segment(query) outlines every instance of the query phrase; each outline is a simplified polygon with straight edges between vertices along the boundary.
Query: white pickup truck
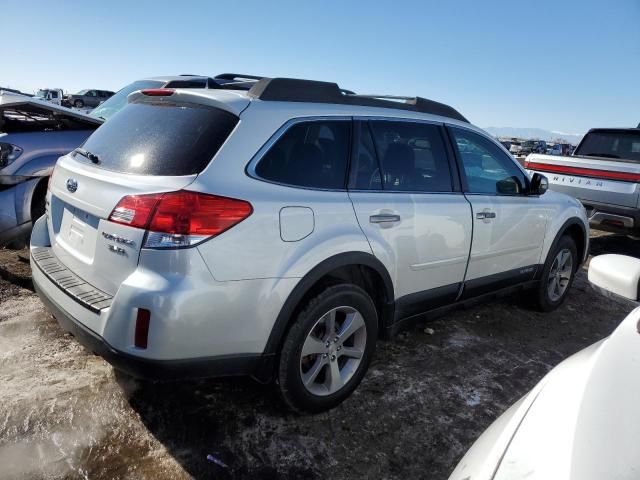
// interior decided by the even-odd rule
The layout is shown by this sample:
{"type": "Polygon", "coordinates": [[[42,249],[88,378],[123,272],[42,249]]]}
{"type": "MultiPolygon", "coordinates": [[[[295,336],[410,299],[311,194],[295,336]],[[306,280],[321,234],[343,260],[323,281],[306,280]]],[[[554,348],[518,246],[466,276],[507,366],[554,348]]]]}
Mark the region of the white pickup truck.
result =
{"type": "Polygon", "coordinates": [[[550,189],[571,195],[581,201],[587,212],[590,224],[593,228],[636,236],[640,236],[640,128],[599,128],[590,130],[578,145],[573,155],[566,157],[538,154],[530,154],[525,160],[525,168],[530,172],[538,172],[547,175],[550,189]]]}

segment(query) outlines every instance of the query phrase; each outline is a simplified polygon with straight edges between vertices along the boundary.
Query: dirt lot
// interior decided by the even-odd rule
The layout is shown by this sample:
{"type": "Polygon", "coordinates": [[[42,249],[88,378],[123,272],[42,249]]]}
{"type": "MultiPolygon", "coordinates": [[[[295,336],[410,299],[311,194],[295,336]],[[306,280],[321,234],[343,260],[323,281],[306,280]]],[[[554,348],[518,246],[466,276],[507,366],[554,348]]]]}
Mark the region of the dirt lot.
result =
{"type": "MultiPolygon", "coordinates": [[[[39,478],[144,479],[173,478],[365,478],[446,478],[464,452],[493,420],[564,358],[610,333],[630,309],[595,293],[587,284],[585,271],[579,273],[567,303],[555,313],[541,314],[522,308],[514,297],[448,315],[427,325],[436,332],[429,336],[421,325],[392,341],[380,343],[377,357],[362,385],[348,401],[334,411],[314,416],[299,416],[286,413],[273,388],[242,379],[161,385],[145,384],[115,373],[107,363],[82,349],[45,311],[30,287],[29,266],[22,258],[27,254],[0,250],[0,478],[39,478]],[[222,462],[222,466],[206,459],[209,453],[222,462]]],[[[619,236],[603,235],[591,240],[593,253],[612,252],[640,256],[640,243],[619,236]]]]}

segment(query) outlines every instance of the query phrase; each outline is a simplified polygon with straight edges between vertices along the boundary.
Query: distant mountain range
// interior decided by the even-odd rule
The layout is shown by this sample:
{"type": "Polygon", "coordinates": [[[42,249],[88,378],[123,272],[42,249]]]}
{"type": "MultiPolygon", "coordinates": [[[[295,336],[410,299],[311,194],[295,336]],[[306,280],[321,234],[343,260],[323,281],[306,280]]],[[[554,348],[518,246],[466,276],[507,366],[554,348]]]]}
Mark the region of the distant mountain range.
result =
{"type": "Polygon", "coordinates": [[[513,137],[531,139],[538,139],[548,141],[561,139],[575,145],[581,140],[584,134],[574,134],[547,130],[536,128],[525,128],[503,127],[487,127],[483,129],[492,135],[498,137],[513,137]]]}

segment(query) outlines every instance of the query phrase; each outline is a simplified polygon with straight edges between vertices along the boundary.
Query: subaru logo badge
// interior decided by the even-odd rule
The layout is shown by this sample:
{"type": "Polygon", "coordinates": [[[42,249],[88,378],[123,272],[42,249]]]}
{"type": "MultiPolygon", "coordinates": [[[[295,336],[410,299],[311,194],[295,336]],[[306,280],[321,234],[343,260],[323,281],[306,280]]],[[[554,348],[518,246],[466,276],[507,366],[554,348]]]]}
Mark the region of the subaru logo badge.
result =
{"type": "Polygon", "coordinates": [[[72,193],[76,191],[78,187],[78,184],[76,180],[72,178],[68,178],[66,182],[66,189],[72,193]]]}

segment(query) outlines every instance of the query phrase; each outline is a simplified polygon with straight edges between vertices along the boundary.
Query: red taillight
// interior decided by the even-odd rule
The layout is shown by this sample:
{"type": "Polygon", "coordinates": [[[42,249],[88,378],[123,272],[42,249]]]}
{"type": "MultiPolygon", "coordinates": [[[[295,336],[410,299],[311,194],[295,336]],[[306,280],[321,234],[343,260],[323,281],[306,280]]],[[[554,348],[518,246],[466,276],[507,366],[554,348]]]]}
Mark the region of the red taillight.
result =
{"type": "Polygon", "coordinates": [[[640,182],[640,174],[613,171],[578,167],[567,166],[551,164],[546,164],[535,162],[529,162],[525,161],[525,168],[545,172],[557,173],[571,175],[595,177],[597,178],[614,180],[632,182],[640,182]]]}
{"type": "Polygon", "coordinates": [[[141,93],[147,96],[170,96],[174,94],[176,92],[172,89],[164,89],[161,88],[157,89],[147,89],[141,90],[141,93]]]}
{"type": "Polygon", "coordinates": [[[150,321],[150,311],[146,309],[138,309],[136,319],[135,330],[134,343],[136,347],[146,349],[148,344],[148,336],[150,321]]]}
{"type": "Polygon", "coordinates": [[[163,194],[152,194],[150,195],[137,195],[127,196],[121,199],[110,215],[109,220],[116,223],[120,223],[138,228],[146,229],[150,221],[151,216],[163,194]]]}
{"type": "Polygon", "coordinates": [[[163,247],[192,245],[210,237],[218,235],[250,216],[253,211],[251,204],[243,200],[186,191],[180,191],[160,194],[126,196],[118,203],[108,219],[113,222],[150,230],[145,246],[163,247]]]}

